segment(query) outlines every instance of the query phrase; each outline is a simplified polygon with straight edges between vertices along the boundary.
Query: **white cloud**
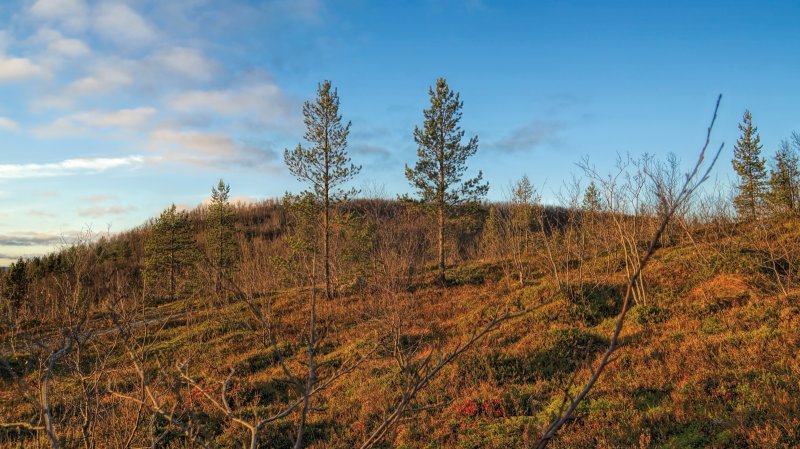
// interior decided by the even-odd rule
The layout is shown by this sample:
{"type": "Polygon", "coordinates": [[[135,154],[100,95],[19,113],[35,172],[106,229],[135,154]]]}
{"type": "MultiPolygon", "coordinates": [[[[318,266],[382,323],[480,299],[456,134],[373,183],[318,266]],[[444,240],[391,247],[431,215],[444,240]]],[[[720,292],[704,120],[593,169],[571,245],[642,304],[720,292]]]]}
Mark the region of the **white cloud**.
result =
{"type": "Polygon", "coordinates": [[[93,203],[103,202],[118,199],[118,197],[114,195],[106,194],[94,194],[84,198],[85,201],[93,203]]]}
{"type": "Polygon", "coordinates": [[[78,135],[84,131],[75,124],[70,117],[62,117],[57,119],[51,124],[34,128],[33,131],[34,135],[44,138],[68,136],[73,135],[78,135]]]}
{"type": "Polygon", "coordinates": [[[140,127],[147,123],[156,113],[155,109],[151,107],[140,107],[131,109],[123,109],[115,111],[89,111],[76,114],[71,116],[73,120],[92,127],[109,127],[132,128],[140,127]]]}
{"type": "Polygon", "coordinates": [[[251,118],[255,117],[260,123],[271,123],[289,121],[292,111],[291,102],[279,87],[271,82],[263,82],[236,89],[205,91],[191,91],[173,96],[168,101],[168,105],[173,109],[180,112],[213,113],[225,115],[246,115],[251,118]]]}
{"type": "Polygon", "coordinates": [[[0,129],[3,129],[9,131],[17,131],[21,128],[20,127],[19,123],[11,119],[4,117],[0,117],[0,129]]]}
{"type": "Polygon", "coordinates": [[[157,30],[145,19],[127,5],[119,2],[112,3],[102,3],[97,6],[93,23],[94,30],[102,36],[122,46],[139,46],[149,44],[157,38],[157,30]]]}
{"type": "Polygon", "coordinates": [[[130,86],[134,83],[133,70],[130,61],[113,58],[98,60],[88,71],[86,75],[71,82],[60,92],[49,95],[42,95],[33,99],[31,105],[34,110],[49,109],[67,109],[73,107],[79,97],[104,94],[108,94],[120,88],[130,86]]]}
{"type": "Polygon", "coordinates": [[[57,245],[65,242],[67,236],[60,234],[56,234],[40,232],[22,232],[10,234],[0,235],[0,246],[15,246],[19,247],[28,246],[57,245]]]}
{"type": "Polygon", "coordinates": [[[110,215],[119,215],[136,210],[136,208],[131,206],[127,207],[115,205],[116,206],[95,206],[77,210],[80,216],[98,217],[110,215]]]}
{"type": "Polygon", "coordinates": [[[138,129],[146,125],[157,112],[153,107],[140,107],[129,109],[123,109],[112,111],[91,110],[68,115],[57,119],[49,125],[41,127],[35,129],[35,134],[41,137],[52,137],[82,134],[88,132],[88,128],[105,128],[138,129]]]}
{"type": "Polygon", "coordinates": [[[37,19],[57,22],[74,31],[80,31],[86,28],[88,20],[88,7],[83,0],[37,0],[30,8],[31,15],[37,19]]]}
{"type": "Polygon", "coordinates": [[[48,44],[48,51],[60,55],[68,57],[78,57],[86,55],[90,53],[89,48],[81,41],[77,39],[63,38],[54,41],[48,44]]]}
{"type": "Polygon", "coordinates": [[[151,147],[165,159],[202,167],[213,166],[242,166],[254,168],[266,166],[276,158],[275,154],[272,150],[244,145],[236,141],[228,134],[191,131],[185,131],[167,128],[162,128],[152,132],[150,136],[151,147]]]}
{"type": "Polygon", "coordinates": [[[213,61],[203,55],[201,51],[195,49],[184,47],[173,47],[167,49],[161,50],[153,54],[150,59],[158,67],[172,74],[177,74],[192,79],[203,81],[212,80],[218,69],[217,64],[213,61]]]}
{"type": "Polygon", "coordinates": [[[117,168],[139,166],[153,159],[142,156],[128,156],[119,158],[82,158],[68,159],[60,162],[50,163],[6,164],[0,164],[0,179],[16,179],[50,177],[98,173],[117,168]]]}
{"type": "Polygon", "coordinates": [[[36,34],[31,39],[32,42],[45,47],[47,55],[62,57],[71,57],[71,58],[84,56],[90,53],[88,46],[82,41],[78,39],[64,37],[59,31],[46,27],[38,30],[36,34]]]}
{"type": "Polygon", "coordinates": [[[50,77],[49,71],[26,58],[7,57],[0,55],[0,82],[20,81],[37,78],[50,77]]]}
{"type": "Polygon", "coordinates": [[[93,68],[88,76],[79,79],[71,83],[67,88],[67,94],[86,94],[105,93],[120,87],[126,86],[133,83],[133,79],[129,71],[124,68],[124,66],[116,65],[111,61],[105,61],[103,65],[99,65],[93,68]]]}
{"type": "Polygon", "coordinates": [[[222,134],[199,132],[191,132],[179,131],[171,129],[159,129],[150,134],[153,142],[177,146],[190,150],[191,154],[196,157],[201,157],[224,158],[233,156],[236,152],[236,144],[230,136],[222,134]]]}
{"type": "Polygon", "coordinates": [[[568,126],[560,121],[552,121],[534,120],[534,121],[514,129],[509,134],[494,142],[490,142],[487,146],[506,152],[529,151],[543,147],[555,148],[562,144],[561,135],[568,126]]]}

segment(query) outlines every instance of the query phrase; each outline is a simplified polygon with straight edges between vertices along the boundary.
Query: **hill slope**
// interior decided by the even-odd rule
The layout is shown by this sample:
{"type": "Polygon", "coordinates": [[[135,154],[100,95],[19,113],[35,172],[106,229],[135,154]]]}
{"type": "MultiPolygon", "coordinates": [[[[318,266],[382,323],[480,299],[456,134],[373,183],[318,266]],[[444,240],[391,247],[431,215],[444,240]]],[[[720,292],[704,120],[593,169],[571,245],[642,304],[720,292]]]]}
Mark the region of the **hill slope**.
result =
{"type": "MultiPolygon", "coordinates": [[[[619,248],[605,248],[597,238],[592,256],[578,261],[568,256],[551,270],[544,245],[534,247],[524,284],[518,283],[508,258],[491,258],[475,248],[448,270],[450,286],[436,285],[432,266],[417,266],[408,285],[396,289],[388,280],[393,276],[392,256],[383,256],[383,268],[372,259],[372,272],[388,273],[342,289],[337,299],[317,302],[319,342],[315,347],[318,382],[326,387],[314,395],[306,429],[306,448],[358,448],[396,408],[410,385],[506,309],[514,314],[434,373],[376,447],[419,448],[500,448],[532,446],[563,403],[566,392],[574,394],[590,376],[590,367],[609,342],[627,277],[619,248]]],[[[773,222],[770,227],[702,226],[662,247],[645,273],[644,287],[624,326],[621,349],[574,419],[552,443],[552,447],[795,447],[800,439],[800,290],[794,285],[800,222],[773,222]]],[[[251,239],[244,253],[238,277],[239,292],[219,299],[202,292],[168,303],[135,301],[128,285],[108,286],[83,329],[95,329],[81,356],[58,360],[50,386],[56,426],[64,447],[82,447],[81,397],[99,409],[90,426],[101,447],[123,447],[126,434],[139,446],[188,447],[180,427],[137,403],[140,385],[137,365],[170,417],[218,447],[241,447],[249,432],[230,416],[250,422],[281,411],[300,396],[308,368],[307,335],[311,289],[301,282],[277,281],[268,262],[285,235],[275,233],[251,239]],[[219,407],[223,383],[232,415],[228,416],[219,407]]],[[[22,330],[6,328],[3,355],[34,392],[41,384],[42,353],[25,345],[22,330]]],[[[299,415],[296,411],[264,425],[259,447],[292,448],[299,415]]],[[[0,389],[0,420],[31,421],[38,413],[24,402],[7,374],[0,389]]],[[[42,433],[11,426],[0,430],[0,448],[45,441],[42,433]]],[[[58,333],[46,334],[54,324],[42,320],[41,340],[57,348],[58,333]]],[[[388,216],[414,223],[399,206],[388,216]]],[[[105,269],[106,275],[129,277],[131,270],[105,269]]],[[[560,243],[554,230],[548,244],[560,243]]],[[[479,233],[468,246],[479,247],[479,233]]]]}

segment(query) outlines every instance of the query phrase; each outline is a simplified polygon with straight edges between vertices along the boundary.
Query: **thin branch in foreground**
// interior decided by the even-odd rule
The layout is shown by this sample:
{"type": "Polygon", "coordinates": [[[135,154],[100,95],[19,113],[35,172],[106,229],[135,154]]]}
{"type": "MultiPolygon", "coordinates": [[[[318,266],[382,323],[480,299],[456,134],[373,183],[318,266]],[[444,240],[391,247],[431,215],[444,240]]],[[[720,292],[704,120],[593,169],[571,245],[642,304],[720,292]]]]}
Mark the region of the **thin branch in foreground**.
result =
{"type": "Polygon", "coordinates": [[[152,412],[160,416],[169,422],[172,426],[176,428],[194,443],[206,449],[210,449],[213,446],[203,438],[195,433],[190,427],[176,419],[174,409],[170,411],[165,410],[163,405],[151,388],[144,370],[134,353],[131,342],[133,338],[128,327],[121,321],[119,316],[113,308],[110,310],[111,318],[122,338],[124,348],[130,359],[134,369],[140,381],[145,399],[138,398],[114,391],[109,388],[109,392],[112,396],[132,402],[147,408],[152,412]]]}
{"type": "Polygon", "coordinates": [[[401,397],[394,409],[363,443],[359,449],[368,449],[374,447],[385,435],[388,431],[408,410],[408,406],[420,391],[426,387],[429,383],[443,368],[454,360],[484,336],[498,328],[505,321],[522,315],[527,312],[513,314],[508,310],[494,318],[464,343],[459,345],[444,357],[440,357],[435,366],[430,366],[433,356],[433,352],[429,353],[412,374],[414,381],[405,388],[401,397]]]}
{"type": "Polygon", "coordinates": [[[686,174],[685,180],[680,192],[671,203],[665,212],[658,228],[651,240],[647,249],[636,270],[630,278],[626,290],[621,310],[617,320],[615,328],[610,340],[609,345],[589,380],[579,393],[571,402],[568,408],[556,418],[544,432],[536,446],[537,449],[544,449],[563,425],[574,418],[573,414],[581,402],[588,394],[599,379],[603,371],[612,361],[612,356],[619,346],[619,339],[624,323],[626,315],[630,307],[632,294],[637,282],[644,268],[657,250],[660,238],[678,207],[685,202],[698,187],[709,178],[710,171],[714,166],[720,154],[724,144],[720,145],[711,162],[698,179],[710,141],[711,134],[717,115],[721,99],[721,94],[717,99],[712,119],[707,131],[705,142],[701,150],[697,161],[692,171],[686,174]]]}

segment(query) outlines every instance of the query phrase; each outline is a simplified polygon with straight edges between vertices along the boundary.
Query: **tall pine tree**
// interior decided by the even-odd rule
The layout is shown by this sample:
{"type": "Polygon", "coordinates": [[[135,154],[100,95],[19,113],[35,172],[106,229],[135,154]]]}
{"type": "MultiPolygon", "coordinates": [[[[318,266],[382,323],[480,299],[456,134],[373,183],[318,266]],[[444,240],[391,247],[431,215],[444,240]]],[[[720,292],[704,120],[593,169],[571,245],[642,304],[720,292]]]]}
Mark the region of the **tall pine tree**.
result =
{"type": "Polygon", "coordinates": [[[797,213],[800,201],[798,197],[800,186],[800,162],[797,157],[800,150],[800,135],[794,133],[792,143],[786,140],[782,141],[779,150],[775,153],[773,167],[770,172],[768,200],[773,213],[784,216],[797,213]]]}
{"type": "Polygon", "coordinates": [[[438,221],[437,227],[439,278],[440,283],[445,284],[445,219],[449,209],[468,201],[477,201],[486,195],[489,187],[487,183],[482,183],[482,172],[475,177],[461,182],[467,168],[466,160],[475,154],[478,148],[478,139],[476,135],[463,144],[462,140],[465,134],[460,125],[463,104],[458,93],[451,90],[444,78],[438,78],[435,88],[429,88],[430,108],[423,111],[424,118],[422,130],[417,126],[414,131],[414,140],[418,147],[418,160],[413,168],[406,166],[406,177],[417,190],[422,202],[433,205],[436,209],[438,221]]]}
{"type": "Polygon", "coordinates": [[[734,168],[740,179],[737,189],[737,194],[734,200],[734,205],[740,217],[746,220],[756,220],[762,215],[767,189],[767,181],[766,162],[761,156],[762,147],[757,129],[752,123],[752,117],[750,111],[745,111],[743,121],[739,126],[741,134],[734,148],[734,158],[732,162],[734,168]]]}
{"type": "Polygon", "coordinates": [[[230,186],[221,179],[216,187],[212,187],[207,226],[208,232],[208,244],[214,275],[214,290],[219,295],[226,279],[230,277],[238,257],[238,247],[234,219],[234,212],[230,202],[230,186]]]}
{"type": "Polygon", "coordinates": [[[145,243],[145,284],[151,295],[153,291],[166,290],[168,298],[173,302],[178,296],[179,283],[182,284],[191,279],[198,258],[197,249],[187,213],[183,211],[177,211],[177,207],[173,204],[164,211],[154,223],[145,243]]]}
{"type": "Polygon", "coordinates": [[[284,157],[288,170],[297,178],[311,185],[312,191],[322,204],[323,212],[323,251],[326,298],[332,298],[330,267],[330,238],[331,234],[330,211],[332,204],[345,199],[356,191],[344,190],[340,187],[359,173],[361,167],[352,164],[347,151],[347,141],[351,123],[344,124],[339,113],[339,98],[337,90],[331,86],[331,81],[325,81],[318,86],[317,97],[314,102],[306,101],[303,108],[304,121],[306,128],[304,137],[312,145],[306,148],[299,144],[294,150],[285,150],[284,157]]]}
{"type": "Polygon", "coordinates": [[[516,267],[519,282],[523,285],[528,269],[527,262],[531,254],[531,230],[534,220],[534,211],[539,198],[535,189],[526,174],[521,179],[512,185],[511,192],[511,200],[509,214],[509,233],[508,237],[511,241],[511,255],[516,267]]]}

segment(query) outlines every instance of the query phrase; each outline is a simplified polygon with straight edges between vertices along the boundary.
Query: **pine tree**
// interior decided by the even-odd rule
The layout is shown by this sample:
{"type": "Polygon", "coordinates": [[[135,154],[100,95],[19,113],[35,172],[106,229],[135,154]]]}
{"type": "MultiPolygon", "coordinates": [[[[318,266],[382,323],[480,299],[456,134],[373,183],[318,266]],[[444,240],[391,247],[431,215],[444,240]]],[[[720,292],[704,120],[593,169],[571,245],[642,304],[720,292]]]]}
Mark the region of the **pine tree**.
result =
{"type": "Polygon", "coordinates": [[[224,281],[229,278],[238,257],[238,250],[233,209],[229,201],[230,186],[220,179],[218,185],[211,190],[211,202],[209,206],[208,227],[208,245],[211,252],[211,260],[214,271],[214,287],[217,294],[221,293],[224,281]]]}
{"type": "Polygon", "coordinates": [[[500,214],[495,206],[491,206],[489,210],[483,229],[482,236],[482,245],[484,256],[489,258],[491,261],[495,261],[502,256],[502,244],[504,240],[504,234],[500,214]]]}
{"type": "Polygon", "coordinates": [[[22,302],[26,297],[28,289],[28,277],[26,272],[26,268],[28,264],[24,259],[19,258],[17,262],[11,264],[6,272],[3,280],[2,291],[3,296],[10,300],[14,307],[19,307],[22,302]]]}
{"type": "Polygon", "coordinates": [[[735,207],[740,217],[751,220],[758,220],[763,210],[767,184],[766,162],[761,156],[760,152],[762,148],[757,129],[752,123],[752,117],[750,111],[745,111],[743,121],[739,126],[741,134],[734,148],[734,158],[732,162],[734,168],[740,179],[740,183],[737,187],[738,192],[734,200],[735,207]]]}
{"type": "Polygon", "coordinates": [[[340,187],[359,173],[361,167],[352,164],[347,152],[347,140],[351,123],[344,124],[339,113],[339,100],[338,91],[332,88],[330,81],[325,81],[318,86],[317,97],[314,102],[306,101],[303,108],[304,121],[306,128],[304,137],[312,146],[305,148],[299,144],[293,151],[285,150],[284,159],[290,173],[300,180],[310,184],[313,192],[322,204],[323,211],[323,253],[326,295],[329,300],[332,296],[330,269],[330,239],[331,233],[330,216],[331,205],[344,200],[356,191],[344,190],[340,187]]]}
{"type": "Polygon", "coordinates": [[[786,140],[782,141],[780,149],[776,153],[774,159],[774,166],[770,173],[768,199],[773,213],[784,216],[795,214],[800,206],[798,197],[800,186],[800,162],[797,155],[800,150],[800,135],[793,133],[793,144],[786,140]]]}
{"type": "Polygon", "coordinates": [[[520,284],[524,284],[526,271],[526,263],[530,254],[531,228],[534,217],[534,211],[535,203],[539,201],[536,192],[527,175],[523,175],[523,177],[512,186],[510,210],[509,234],[508,236],[512,244],[512,257],[517,270],[518,278],[520,284]]]}
{"type": "Polygon", "coordinates": [[[162,212],[155,222],[145,244],[145,283],[149,289],[165,288],[171,301],[177,298],[178,282],[186,281],[192,276],[197,260],[197,250],[188,217],[186,212],[178,212],[174,204],[162,212]]]}
{"type": "Polygon", "coordinates": [[[445,284],[445,256],[444,241],[445,217],[451,207],[470,201],[476,201],[485,196],[489,188],[488,183],[482,183],[482,172],[478,173],[477,177],[461,182],[467,168],[466,160],[475,154],[478,148],[478,136],[471,137],[466,144],[461,144],[465,133],[459,125],[462,115],[463,104],[458,93],[450,90],[444,78],[439,78],[436,83],[436,88],[429,88],[430,108],[423,111],[424,117],[422,130],[417,126],[414,131],[414,140],[418,147],[418,159],[413,169],[406,165],[406,176],[410,183],[416,188],[423,203],[430,204],[436,208],[438,220],[437,232],[438,246],[439,282],[445,284]]]}
{"type": "Polygon", "coordinates": [[[318,215],[319,209],[317,196],[310,192],[304,192],[298,195],[287,194],[283,201],[284,206],[290,226],[287,235],[287,241],[290,251],[289,258],[286,262],[293,276],[298,276],[302,279],[301,286],[309,276],[313,267],[309,267],[310,260],[316,257],[318,249],[318,215]]]}
{"type": "Polygon", "coordinates": [[[587,187],[584,193],[583,202],[583,210],[586,212],[596,212],[600,210],[602,206],[600,196],[596,186],[592,180],[587,187]]]}

